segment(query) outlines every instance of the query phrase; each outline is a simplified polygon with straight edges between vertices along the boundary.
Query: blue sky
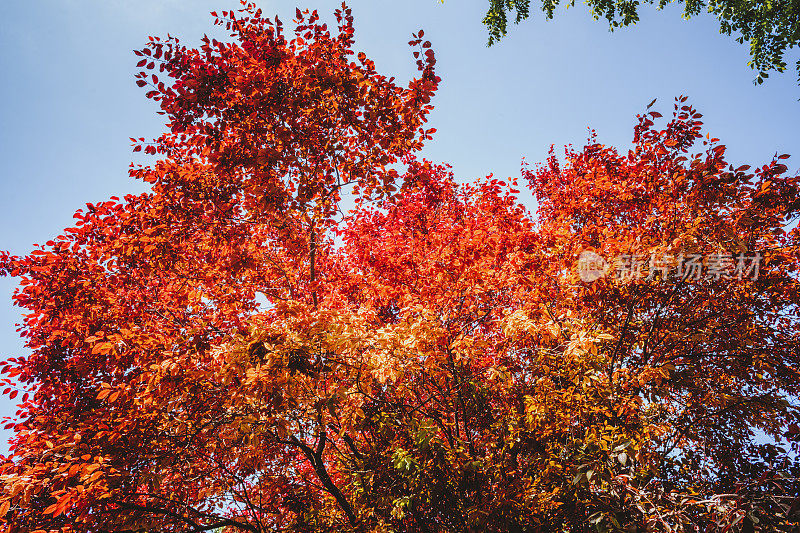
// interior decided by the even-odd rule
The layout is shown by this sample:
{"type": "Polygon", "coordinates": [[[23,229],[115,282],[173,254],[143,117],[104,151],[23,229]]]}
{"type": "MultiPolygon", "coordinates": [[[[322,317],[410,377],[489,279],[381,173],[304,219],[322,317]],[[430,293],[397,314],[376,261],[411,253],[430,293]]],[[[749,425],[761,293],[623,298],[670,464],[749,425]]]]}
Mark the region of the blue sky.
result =
{"type": "MultiPolygon", "coordinates": [[[[584,5],[562,10],[549,22],[540,14],[512,29],[510,36],[488,49],[482,20],[487,0],[405,0],[352,0],[358,49],[366,52],[384,74],[406,81],[416,72],[407,41],[421,27],[436,50],[438,73],[443,79],[429,123],[439,131],[423,153],[428,159],[451,164],[456,175],[464,181],[488,175],[519,176],[522,157],[533,164],[544,160],[550,145],[583,144],[589,127],[596,129],[600,141],[625,149],[629,146],[636,114],[657,97],[656,109],[668,114],[675,96],[684,95],[703,113],[707,131],[727,145],[731,163],[764,164],[776,153],[798,154],[787,162],[795,173],[800,159],[800,92],[794,72],[773,76],[762,86],[753,86],[754,72],[747,66],[748,48],[719,33],[716,19],[706,15],[687,21],[680,19],[680,6],[671,5],[661,13],[649,6],[642,7],[642,21],[636,26],[611,33],[603,22],[595,22],[584,5]]],[[[193,44],[205,33],[213,33],[209,11],[236,7],[231,0],[63,0],[6,0],[0,25],[0,210],[0,248],[20,255],[55,236],[72,223],[72,214],[85,204],[144,189],[126,175],[132,156],[129,137],[155,137],[163,126],[155,106],[134,83],[135,58],[131,51],[142,46],[148,35],[174,34],[193,44]]],[[[21,315],[10,305],[14,284],[0,277],[0,359],[26,353],[14,329],[21,315]]],[[[340,2],[326,0],[260,1],[263,11],[278,14],[288,24],[296,7],[317,9],[327,19],[340,2]]],[[[13,413],[12,401],[0,399],[0,417],[13,413]]],[[[0,433],[0,453],[9,433],[0,433]]]]}

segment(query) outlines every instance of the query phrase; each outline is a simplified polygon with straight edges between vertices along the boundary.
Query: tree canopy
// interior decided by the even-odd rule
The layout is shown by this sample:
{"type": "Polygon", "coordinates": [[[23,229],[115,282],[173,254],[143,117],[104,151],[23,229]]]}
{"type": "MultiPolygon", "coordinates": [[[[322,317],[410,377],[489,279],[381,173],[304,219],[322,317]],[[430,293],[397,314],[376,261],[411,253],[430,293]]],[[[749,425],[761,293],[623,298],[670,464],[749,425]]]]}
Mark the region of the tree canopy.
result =
{"type": "Polygon", "coordinates": [[[353,19],[346,6],[336,12],[337,28],[332,32],[314,12],[297,12],[293,35],[249,3],[240,11],[212,15],[232,33],[230,43],[207,39],[197,49],[153,37],[142,50],[138,80],[168,119],[168,131],[150,143],[134,138],[135,148],[156,156],[153,165],[131,167],[130,175],[153,186],[150,192],[90,205],[76,214],[76,225],[24,257],[0,254],[0,272],[20,279],[14,302],[28,312],[20,329],[30,353],[2,364],[7,395],[20,398],[9,457],[2,458],[0,508],[2,533],[191,532],[296,532],[795,531],[798,525],[800,389],[798,177],[789,174],[782,155],[752,170],[726,164],[724,144],[702,133],[701,115],[679,97],[670,120],[649,109],[638,117],[632,148],[624,153],[590,138],[586,146],[523,171],[522,179],[458,182],[448,168],[415,155],[434,131],[425,124],[438,83],[433,50],[421,31],[410,40],[419,71],[405,87],[377,72],[371,59],[353,51],[353,19]],[[522,183],[538,198],[532,213],[517,198],[522,183]],[[347,193],[356,203],[346,214],[340,201],[347,193]]]}
{"type": "MultiPolygon", "coordinates": [[[[800,3],[795,0],[766,1],[760,0],[749,1],[721,0],[683,0],[683,17],[687,19],[705,12],[716,17],[720,23],[720,33],[735,36],[736,42],[749,44],[751,58],[748,64],[757,72],[756,83],[761,84],[773,71],[782,72],[787,71],[786,54],[800,44],[800,3]]],[[[531,0],[489,0],[489,8],[483,21],[489,32],[489,46],[507,35],[509,20],[518,23],[531,16],[531,0]]],[[[586,0],[593,17],[598,20],[602,18],[607,20],[611,30],[635,24],[639,21],[640,2],[625,0],[586,0]]],[[[553,19],[560,0],[542,0],[541,9],[548,19],[553,19]]],[[[641,4],[655,5],[660,10],[671,2],[667,0],[647,0],[641,4]]],[[[798,80],[800,84],[800,59],[797,63],[798,80]]],[[[566,2],[567,7],[574,7],[574,0],[566,2]]]]}

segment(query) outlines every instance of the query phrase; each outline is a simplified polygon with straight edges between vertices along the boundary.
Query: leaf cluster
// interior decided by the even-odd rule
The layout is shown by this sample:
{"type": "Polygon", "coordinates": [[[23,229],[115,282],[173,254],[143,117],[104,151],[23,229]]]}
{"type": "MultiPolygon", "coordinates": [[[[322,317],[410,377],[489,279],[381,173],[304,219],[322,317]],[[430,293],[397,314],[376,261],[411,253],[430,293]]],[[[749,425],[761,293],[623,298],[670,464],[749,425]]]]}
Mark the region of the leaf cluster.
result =
{"type": "Polygon", "coordinates": [[[20,331],[29,353],[0,364],[8,395],[20,398],[9,455],[0,462],[1,533],[192,532],[294,532],[795,531],[798,527],[800,391],[800,231],[800,177],[789,174],[782,155],[755,169],[727,165],[724,145],[702,133],[701,115],[680,97],[669,121],[649,109],[639,119],[627,154],[590,139],[586,146],[523,172],[522,180],[483,179],[460,185],[447,167],[414,157],[433,130],[423,127],[438,81],[432,48],[420,31],[412,40],[420,75],[403,87],[375,71],[372,61],[352,51],[353,19],[346,6],[335,13],[339,29],[331,33],[315,12],[296,12],[294,37],[247,3],[241,12],[224,12],[214,20],[231,31],[231,42],[207,40],[197,49],[154,38],[141,52],[145,70],[164,72],[166,81],[139,74],[169,120],[169,130],[142,149],[156,156],[153,165],[131,168],[131,175],[153,185],[149,193],[87,205],[63,234],[23,257],[0,254],[0,272],[20,280],[13,301],[27,312],[20,331]],[[642,278],[607,277],[581,282],[574,263],[587,249],[602,257],[695,254],[763,255],[757,277],[676,277],[646,262],[642,278]],[[524,182],[539,201],[534,214],[518,199],[524,182]],[[344,214],[339,204],[348,193],[356,208],[344,214]]]}
{"type": "MultiPolygon", "coordinates": [[[[682,14],[685,20],[705,12],[719,19],[721,34],[733,35],[738,43],[748,43],[750,50],[749,66],[757,72],[755,82],[760,85],[773,71],[781,73],[787,70],[786,55],[800,44],[800,4],[790,0],[781,1],[695,0],[685,0],[682,14]]],[[[648,0],[643,3],[627,0],[588,0],[587,3],[595,20],[606,19],[611,30],[636,24],[643,4],[655,5],[659,10],[671,3],[667,0],[648,0]]],[[[510,18],[515,24],[530,17],[531,0],[489,0],[489,8],[483,20],[489,32],[489,46],[506,36],[510,18]]],[[[553,19],[560,0],[542,0],[541,9],[547,19],[553,19]]],[[[574,0],[570,0],[564,5],[574,7],[574,0]]],[[[797,65],[800,75],[800,61],[797,65]]]]}

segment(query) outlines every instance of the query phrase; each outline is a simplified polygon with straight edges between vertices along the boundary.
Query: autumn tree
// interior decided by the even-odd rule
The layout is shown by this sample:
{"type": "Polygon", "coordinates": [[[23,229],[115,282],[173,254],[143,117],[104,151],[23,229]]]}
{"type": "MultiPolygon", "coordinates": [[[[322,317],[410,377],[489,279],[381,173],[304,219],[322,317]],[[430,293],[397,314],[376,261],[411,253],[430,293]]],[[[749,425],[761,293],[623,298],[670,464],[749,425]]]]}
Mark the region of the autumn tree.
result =
{"type": "MultiPolygon", "coordinates": [[[[748,64],[757,72],[756,83],[761,84],[773,71],[781,73],[787,70],[786,55],[800,44],[800,5],[793,1],[769,2],[765,1],[739,2],[728,0],[685,0],[682,15],[685,20],[706,12],[719,20],[721,34],[733,36],[738,43],[748,43],[751,59],[748,64]]],[[[647,4],[656,6],[659,10],[665,8],[670,2],[666,0],[648,0],[642,4],[625,0],[588,0],[587,3],[595,20],[606,19],[611,30],[636,24],[639,20],[639,11],[647,4]]],[[[489,0],[489,7],[483,21],[489,32],[489,46],[503,38],[508,31],[509,20],[516,24],[531,17],[531,0],[489,0]]],[[[546,18],[553,19],[560,0],[543,0],[540,7],[546,18]]],[[[565,3],[566,8],[574,6],[574,0],[565,3]]],[[[800,61],[797,61],[797,71],[800,76],[800,61]]]]}
{"type": "Polygon", "coordinates": [[[421,33],[412,40],[420,74],[404,88],[377,72],[371,59],[353,52],[352,14],[346,7],[336,12],[337,29],[331,32],[316,13],[297,12],[293,35],[287,36],[280,20],[267,18],[251,3],[240,12],[224,12],[214,20],[232,33],[231,43],[205,38],[198,49],[183,46],[176,38],[152,39],[140,52],[138,82],[166,115],[169,129],[151,144],[139,139],[134,149],[159,156],[154,166],[131,168],[131,176],[153,185],[150,193],[102,202],[76,214],[77,225],[25,258],[2,256],[2,272],[21,277],[22,288],[15,298],[18,305],[32,309],[22,328],[31,356],[9,360],[4,372],[32,390],[22,398],[10,461],[4,465],[5,492],[0,509],[10,531],[59,530],[209,530],[223,526],[258,531],[294,521],[287,509],[320,511],[314,520],[331,528],[342,519],[353,528],[360,520],[342,492],[340,475],[327,464],[330,448],[323,434],[311,448],[317,418],[300,419],[320,407],[308,375],[331,365],[316,359],[315,348],[292,336],[271,339],[286,348],[283,379],[263,381],[256,368],[269,372],[267,344],[255,343],[238,362],[228,347],[253,335],[261,297],[278,321],[289,320],[299,336],[313,333],[290,319],[331,312],[321,301],[326,273],[322,266],[331,261],[331,233],[343,189],[359,198],[379,198],[393,192],[398,176],[395,163],[420,148],[430,132],[423,127],[437,83],[433,53],[421,33]],[[262,414],[274,421],[272,441],[260,431],[262,414]],[[322,492],[335,500],[331,508],[322,492]]]}
{"type": "Polygon", "coordinates": [[[168,131],[151,143],[135,140],[135,147],[157,156],[153,166],[131,167],[131,175],[152,185],[152,192],[87,206],[62,235],[24,257],[2,255],[1,271],[21,280],[14,302],[28,311],[21,330],[30,354],[8,360],[2,367],[11,396],[24,388],[9,455],[1,464],[3,533],[134,531],[202,532],[337,531],[791,531],[798,526],[798,296],[798,180],[778,158],[752,172],[726,164],[724,145],[701,135],[700,114],[679,100],[672,120],[658,130],[655,111],[640,116],[632,149],[624,155],[591,139],[585,148],[524,172],[523,179],[539,201],[534,214],[519,202],[517,180],[486,179],[460,185],[446,167],[414,157],[433,130],[424,125],[437,84],[434,55],[421,31],[411,40],[420,74],[405,87],[377,73],[367,56],[353,53],[353,20],[346,6],[336,12],[337,30],[331,32],[315,13],[299,12],[291,40],[280,22],[247,3],[242,11],[213,16],[233,34],[230,43],[206,39],[198,50],[154,37],[141,52],[139,82],[168,118],[168,131]],[[344,214],[340,199],[351,194],[356,208],[344,214]],[[681,259],[699,257],[703,276],[681,259]],[[729,259],[713,272],[710,257],[729,259]],[[586,253],[595,259],[587,278],[586,253]]]}

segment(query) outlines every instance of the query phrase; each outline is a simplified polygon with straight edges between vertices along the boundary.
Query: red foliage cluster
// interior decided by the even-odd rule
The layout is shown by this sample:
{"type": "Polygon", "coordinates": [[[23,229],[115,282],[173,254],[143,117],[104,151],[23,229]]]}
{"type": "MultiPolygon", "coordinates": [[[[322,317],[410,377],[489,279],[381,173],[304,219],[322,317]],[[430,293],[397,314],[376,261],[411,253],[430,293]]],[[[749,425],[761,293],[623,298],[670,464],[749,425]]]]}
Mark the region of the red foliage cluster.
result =
{"type": "Polygon", "coordinates": [[[233,34],[231,43],[205,39],[198,49],[154,37],[141,52],[139,81],[167,118],[169,130],[149,144],[134,139],[135,149],[159,156],[152,166],[131,167],[131,175],[152,185],[149,193],[90,205],[76,214],[76,226],[24,257],[0,256],[0,273],[20,279],[14,303],[28,311],[20,331],[31,354],[7,360],[1,368],[11,400],[24,388],[9,455],[0,465],[0,532],[11,533],[130,531],[521,531],[789,531],[797,525],[800,468],[784,439],[797,443],[800,352],[798,309],[798,177],[788,175],[780,157],[753,172],[729,167],[717,139],[701,139],[699,115],[681,99],[665,129],[654,128],[655,111],[642,115],[627,155],[595,142],[523,174],[539,203],[535,217],[518,202],[517,182],[488,179],[459,186],[447,168],[413,157],[434,130],[424,128],[437,83],[434,54],[421,32],[411,41],[420,75],[404,87],[377,73],[371,60],[353,52],[353,19],[346,6],[336,12],[337,31],[331,32],[315,13],[297,11],[293,38],[250,3],[242,11],[213,16],[233,34]],[[574,261],[588,250],[600,258],[763,255],[757,277],[674,277],[646,262],[642,278],[580,280],[574,261]],[[340,204],[345,193],[353,196],[357,208],[345,215],[340,204]]]}

